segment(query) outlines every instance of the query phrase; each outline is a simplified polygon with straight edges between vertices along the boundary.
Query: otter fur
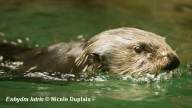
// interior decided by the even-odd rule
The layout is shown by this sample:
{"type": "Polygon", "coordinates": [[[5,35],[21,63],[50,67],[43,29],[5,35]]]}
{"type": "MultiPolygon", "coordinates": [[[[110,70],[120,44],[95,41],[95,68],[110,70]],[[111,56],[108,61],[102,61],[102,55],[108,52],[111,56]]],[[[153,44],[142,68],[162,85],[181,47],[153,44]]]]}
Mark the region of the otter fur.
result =
{"type": "Polygon", "coordinates": [[[21,71],[25,73],[30,72],[37,72],[35,71],[52,73],[57,72],[68,74],[73,74],[77,75],[80,73],[84,73],[93,74],[99,70],[107,71],[110,73],[114,73],[120,75],[130,75],[136,77],[142,76],[146,74],[150,74],[157,75],[163,70],[168,71],[172,70],[178,67],[180,63],[179,58],[175,51],[165,42],[165,38],[153,33],[138,29],[134,28],[122,27],[124,28],[119,28],[105,31],[94,36],[87,41],[83,42],[77,42],[59,43],[51,45],[46,48],[33,48],[19,47],[15,45],[5,44],[0,44],[0,55],[7,59],[3,61],[20,61],[24,63],[17,68],[21,71]]]}

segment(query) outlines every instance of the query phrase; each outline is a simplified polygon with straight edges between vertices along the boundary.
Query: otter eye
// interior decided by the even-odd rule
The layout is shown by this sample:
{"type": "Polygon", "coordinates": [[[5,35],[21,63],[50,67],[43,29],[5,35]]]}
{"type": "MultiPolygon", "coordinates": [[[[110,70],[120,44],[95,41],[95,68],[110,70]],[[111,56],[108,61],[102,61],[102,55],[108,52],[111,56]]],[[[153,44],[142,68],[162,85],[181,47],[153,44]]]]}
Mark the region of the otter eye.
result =
{"type": "Polygon", "coordinates": [[[142,46],[135,46],[134,49],[136,53],[141,53],[144,49],[144,47],[142,46]]]}

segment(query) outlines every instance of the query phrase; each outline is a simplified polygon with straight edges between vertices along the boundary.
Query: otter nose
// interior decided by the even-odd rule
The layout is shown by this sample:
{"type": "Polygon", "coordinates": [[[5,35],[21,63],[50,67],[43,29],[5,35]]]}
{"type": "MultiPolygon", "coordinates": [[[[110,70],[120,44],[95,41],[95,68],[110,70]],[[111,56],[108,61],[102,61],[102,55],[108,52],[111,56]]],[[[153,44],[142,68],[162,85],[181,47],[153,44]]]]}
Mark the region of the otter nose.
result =
{"type": "Polygon", "coordinates": [[[166,65],[164,69],[165,70],[172,70],[176,68],[180,65],[180,62],[177,56],[170,54],[166,57],[168,57],[169,61],[166,65]]]}

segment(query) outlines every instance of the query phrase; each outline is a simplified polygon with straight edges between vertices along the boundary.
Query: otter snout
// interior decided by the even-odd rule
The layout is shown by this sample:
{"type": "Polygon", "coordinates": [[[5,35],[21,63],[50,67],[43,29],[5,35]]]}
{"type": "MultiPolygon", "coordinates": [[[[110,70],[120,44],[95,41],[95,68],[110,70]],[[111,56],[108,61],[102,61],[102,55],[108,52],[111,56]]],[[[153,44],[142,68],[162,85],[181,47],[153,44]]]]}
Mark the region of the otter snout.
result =
{"type": "Polygon", "coordinates": [[[180,65],[180,61],[179,61],[178,57],[172,54],[168,54],[167,57],[169,60],[169,61],[166,65],[164,69],[165,70],[172,70],[176,68],[180,65]]]}

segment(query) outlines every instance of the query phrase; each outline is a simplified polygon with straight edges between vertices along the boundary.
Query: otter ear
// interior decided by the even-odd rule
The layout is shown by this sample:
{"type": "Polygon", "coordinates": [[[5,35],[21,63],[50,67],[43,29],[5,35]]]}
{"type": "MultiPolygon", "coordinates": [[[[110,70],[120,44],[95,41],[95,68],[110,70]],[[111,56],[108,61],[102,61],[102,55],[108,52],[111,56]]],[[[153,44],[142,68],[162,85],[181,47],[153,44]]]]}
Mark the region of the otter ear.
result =
{"type": "Polygon", "coordinates": [[[88,53],[90,54],[82,55],[76,59],[78,60],[75,61],[76,67],[75,65],[76,69],[74,70],[77,70],[79,72],[83,72],[88,71],[93,72],[100,68],[102,63],[101,62],[101,56],[99,54],[95,53],[88,53]]]}
{"type": "Polygon", "coordinates": [[[90,62],[88,63],[100,63],[101,62],[101,58],[102,58],[99,54],[95,53],[91,53],[88,58],[90,62]]]}
{"type": "Polygon", "coordinates": [[[93,72],[101,68],[102,66],[102,61],[101,63],[102,59],[102,58],[99,54],[95,53],[90,53],[88,56],[88,58],[86,64],[84,66],[88,68],[85,69],[84,67],[83,71],[84,73],[84,71],[93,72]]]}

